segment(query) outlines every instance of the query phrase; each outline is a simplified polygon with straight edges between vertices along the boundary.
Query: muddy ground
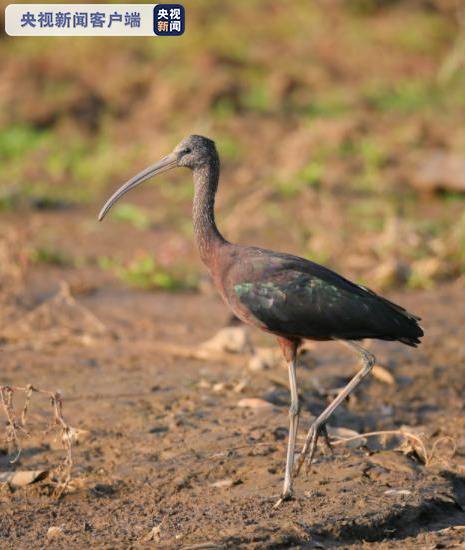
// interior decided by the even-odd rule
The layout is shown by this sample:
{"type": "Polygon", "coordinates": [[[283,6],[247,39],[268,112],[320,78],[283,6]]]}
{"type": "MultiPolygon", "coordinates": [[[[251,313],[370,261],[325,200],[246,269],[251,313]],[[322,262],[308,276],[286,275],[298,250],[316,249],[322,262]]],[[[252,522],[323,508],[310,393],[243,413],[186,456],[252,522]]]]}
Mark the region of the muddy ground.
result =
{"type": "MultiPolygon", "coordinates": [[[[51,478],[15,490],[5,485],[1,495],[0,531],[5,548],[53,547],[264,548],[411,548],[458,548],[463,541],[463,283],[459,281],[431,291],[396,293],[390,296],[422,316],[427,335],[422,346],[415,350],[396,344],[371,344],[380,362],[394,375],[394,385],[373,377],[334,416],[329,425],[362,431],[389,430],[407,426],[416,433],[423,431],[430,461],[426,466],[415,453],[402,454],[391,441],[370,440],[365,447],[335,446],[333,457],[322,447],[309,472],[297,479],[295,499],[274,510],[283,479],[287,427],[286,372],[282,365],[254,372],[247,368],[248,355],[231,355],[224,360],[181,357],[168,343],[190,350],[213,335],[228,321],[227,310],[214,294],[179,294],[149,293],[109,284],[76,290],[76,302],[65,304],[55,297],[61,272],[48,269],[33,272],[27,284],[30,314],[12,324],[18,337],[2,341],[2,378],[4,383],[27,384],[63,391],[65,419],[74,427],[91,432],[73,450],[72,483],[60,500],[53,499],[51,478]],[[272,405],[255,408],[238,407],[239,400],[251,397],[263,399],[272,405]],[[50,526],[62,529],[53,538],[50,526]],[[89,311],[104,324],[100,327],[89,311]]],[[[303,410],[301,434],[325,404],[325,391],[342,385],[354,371],[356,361],[341,345],[321,343],[310,350],[299,373],[303,410]]],[[[18,463],[10,466],[5,451],[1,458],[2,470],[51,470],[62,461],[63,451],[50,434],[45,436],[38,428],[46,421],[49,407],[44,396],[32,396],[29,439],[23,440],[24,450],[18,463]]],[[[255,345],[274,346],[273,338],[251,333],[255,345]]]]}
{"type": "MultiPolygon", "coordinates": [[[[0,37],[0,385],[27,386],[62,392],[64,421],[80,431],[72,450],[71,479],[60,499],[55,498],[57,471],[65,456],[55,428],[43,433],[53,418],[48,396],[33,393],[27,417],[28,437],[17,427],[23,451],[17,463],[10,465],[7,441],[0,442],[0,474],[39,470],[41,480],[22,487],[0,482],[0,548],[43,548],[453,548],[463,546],[464,250],[464,3],[453,1],[367,0],[289,2],[186,0],[187,31],[180,39],[98,38],[70,39],[0,37]],[[205,134],[216,141],[223,165],[217,208],[219,227],[229,240],[291,252],[326,265],[396,301],[423,317],[426,336],[419,350],[388,343],[370,343],[381,366],[336,413],[330,423],[334,454],[320,448],[310,471],[297,479],[295,499],[274,510],[283,482],[288,419],[287,372],[280,361],[260,370],[250,370],[251,351],[201,353],[199,346],[228,324],[229,314],[210,286],[192,241],[190,173],[176,172],[134,191],[99,226],[95,217],[105,198],[127,178],[169,152],[177,142],[190,133],[205,134]],[[396,430],[399,434],[343,443],[343,429],[361,432],[396,430]]],[[[314,417],[356,370],[356,359],[341,345],[321,343],[308,349],[298,373],[303,410],[299,444],[314,417]]],[[[250,330],[254,348],[277,349],[274,339],[250,330]]],[[[13,396],[18,422],[25,392],[14,390],[13,396]]]]}

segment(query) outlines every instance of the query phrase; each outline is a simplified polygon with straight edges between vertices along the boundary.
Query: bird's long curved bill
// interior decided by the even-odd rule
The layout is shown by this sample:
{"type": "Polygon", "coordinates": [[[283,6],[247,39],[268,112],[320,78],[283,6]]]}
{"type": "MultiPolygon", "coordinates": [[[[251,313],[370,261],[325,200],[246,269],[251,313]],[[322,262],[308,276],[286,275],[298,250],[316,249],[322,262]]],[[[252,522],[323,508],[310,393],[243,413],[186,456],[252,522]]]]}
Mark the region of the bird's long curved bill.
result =
{"type": "Polygon", "coordinates": [[[117,190],[105,203],[98,216],[98,220],[101,221],[113,205],[115,203],[126,193],[140,184],[145,181],[156,175],[166,171],[176,166],[177,159],[175,155],[170,154],[155,164],[150,166],[133,177],[117,190]]]}

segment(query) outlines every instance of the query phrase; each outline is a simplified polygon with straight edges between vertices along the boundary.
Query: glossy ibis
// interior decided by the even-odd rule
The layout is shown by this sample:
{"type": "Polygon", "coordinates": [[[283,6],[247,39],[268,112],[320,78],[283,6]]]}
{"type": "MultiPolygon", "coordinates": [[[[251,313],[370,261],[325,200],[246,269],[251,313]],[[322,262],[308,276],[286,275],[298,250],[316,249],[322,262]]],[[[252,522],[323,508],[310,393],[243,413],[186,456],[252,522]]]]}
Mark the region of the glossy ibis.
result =
{"type": "Polygon", "coordinates": [[[399,306],[379,296],[367,288],[353,283],[325,267],[296,256],[255,247],[232,244],[221,235],[215,223],[214,204],[219,178],[220,167],[219,158],[214,141],[201,136],[192,135],[182,141],[170,154],[132,178],[113,194],[100,211],[99,220],[103,218],[114,203],[130,190],[151,177],[176,167],[186,167],[193,171],[194,186],[193,217],[195,238],[201,258],[209,270],[215,285],[224,300],[238,318],[277,337],[288,365],[291,400],[289,415],[290,424],[283,492],[278,504],[292,495],[293,473],[297,475],[306,456],[310,464],[320,434],[326,435],[325,423],[333,412],[371,370],[375,357],[356,342],[368,338],[401,342],[416,347],[424,333],[418,323],[420,319],[399,306]],[[299,408],[296,375],[296,356],[303,339],[322,341],[331,340],[343,341],[359,354],[363,366],[335,399],[314,421],[309,430],[294,473],[294,456],[299,417],[299,408]]]}

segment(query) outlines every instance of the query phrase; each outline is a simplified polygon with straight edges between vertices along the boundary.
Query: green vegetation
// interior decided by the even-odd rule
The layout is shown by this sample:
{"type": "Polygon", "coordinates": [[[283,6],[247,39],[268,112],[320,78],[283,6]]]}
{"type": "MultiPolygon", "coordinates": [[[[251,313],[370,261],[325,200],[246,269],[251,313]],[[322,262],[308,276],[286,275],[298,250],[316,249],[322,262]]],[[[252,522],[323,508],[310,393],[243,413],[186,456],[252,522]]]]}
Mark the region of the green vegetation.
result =
{"type": "Polygon", "coordinates": [[[45,246],[34,248],[29,252],[29,259],[34,263],[46,264],[51,265],[64,267],[73,265],[72,259],[65,253],[63,251],[56,248],[45,246]]]}
{"type": "Polygon", "coordinates": [[[306,112],[310,117],[317,118],[321,117],[336,118],[346,115],[351,108],[350,100],[342,93],[337,90],[335,92],[323,94],[312,98],[306,110],[306,112]]]}
{"type": "Polygon", "coordinates": [[[11,188],[0,189],[0,212],[5,211],[13,210],[17,207],[19,200],[19,194],[17,189],[11,188]]]}
{"type": "Polygon", "coordinates": [[[387,85],[387,83],[372,86],[365,94],[365,98],[369,105],[381,111],[397,111],[401,113],[407,114],[441,105],[443,98],[441,91],[436,85],[420,80],[407,80],[387,85]]]}
{"type": "Polygon", "coordinates": [[[0,130],[0,160],[3,162],[14,161],[22,158],[30,152],[36,149],[46,140],[48,136],[47,132],[41,131],[25,124],[12,125],[0,130]]]}
{"type": "Polygon", "coordinates": [[[23,197],[34,199],[40,197],[51,202],[64,201],[70,203],[87,203],[94,199],[96,191],[100,189],[106,181],[117,177],[127,160],[131,155],[131,151],[126,151],[124,155],[117,155],[104,135],[93,139],[77,134],[64,145],[63,136],[48,130],[37,129],[30,125],[17,125],[13,124],[0,131],[0,160],[3,164],[2,172],[4,176],[0,182],[0,190],[3,182],[22,182],[20,193],[23,197]]]}
{"type": "Polygon", "coordinates": [[[112,218],[118,221],[127,222],[131,224],[138,229],[144,230],[149,228],[151,224],[150,218],[141,209],[130,203],[122,203],[114,207],[112,214],[112,218]]]}
{"type": "Polygon", "coordinates": [[[278,180],[275,184],[281,196],[285,198],[292,198],[298,196],[305,187],[319,188],[324,172],[324,165],[320,162],[316,160],[310,162],[302,169],[297,172],[294,177],[287,180],[278,180]]]}
{"type": "Polygon", "coordinates": [[[271,101],[269,93],[264,81],[264,78],[262,78],[257,82],[252,83],[250,87],[244,95],[243,103],[245,108],[254,111],[261,113],[265,113],[270,110],[271,106],[271,101]]]}
{"type": "Polygon", "coordinates": [[[382,232],[386,226],[388,217],[393,217],[394,213],[390,207],[382,201],[373,197],[362,198],[349,204],[347,210],[347,219],[356,229],[377,234],[382,232]]]}
{"type": "MultiPolygon", "coordinates": [[[[214,137],[222,157],[222,181],[219,199],[219,222],[230,239],[297,251],[331,265],[357,278],[370,264],[393,260],[394,249],[412,269],[406,285],[423,288],[461,273],[461,236],[455,228],[463,206],[462,195],[448,189],[438,193],[419,193],[414,185],[425,160],[438,151],[462,155],[464,137],[460,128],[463,117],[464,93],[462,32],[450,9],[390,0],[350,0],[343,6],[298,0],[291,3],[275,3],[272,10],[261,0],[224,3],[221,10],[213,9],[211,0],[198,0],[187,8],[190,24],[185,36],[175,40],[108,38],[103,49],[100,39],[27,38],[0,42],[0,53],[6,76],[1,98],[0,153],[0,215],[12,223],[54,224],[60,232],[60,215],[74,216],[76,237],[91,243],[92,231],[111,231],[119,245],[118,234],[129,224],[139,232],[155,226],[178,239],[192,240],[190,216],[193,187],[189,174],[181,171],[161,177],[149,193],[157,208],[136,207],[129,197],[113,208],[111,229],[95,228],[95,215],[108,191],[165,153],[187,133],[201,133],[214,137]],[[265,199],[247,210],[250,187],[266,189],[265,199]],[[393,219],[400,220],[400,234],[390,237],[393,219]],[[438,258],[445,267],[438,270],[430,258],[438,258]],[[243,201],[247,214],[242,215],[238,202],[243,201]],[[352,262],[352,255],[371,257],[352,262]],[[330,225],[336,233],[325,240],[330,225]],[[310,226],[313,239],[304,235],[310,226]]],[[[147,255],[126,264],[113,260],[99,262],[103,268],[113,270],[121,280],[140,287],[176,289],[195,286],[190,275],[195,253],[184,261],[191,269],[167,269],[147,255]]],[[[36,239],[33,261],[64,266],[68,260],[36,239]]]]}
{"type": "Polygon", "coordinates": [[[172,271],[159,265],[153,257],[147,254],[143,254],[129,262],[128,264],[123,264],[119,261],[111,258],[105,257],[99,259],[99,264],[102,269],[110,270],[116,274],[118,278],[132,286],[147,290],[157,290],[176,291],[184,289],[195,289],[197,285],[197,280],[180,270],[172,271]]]}

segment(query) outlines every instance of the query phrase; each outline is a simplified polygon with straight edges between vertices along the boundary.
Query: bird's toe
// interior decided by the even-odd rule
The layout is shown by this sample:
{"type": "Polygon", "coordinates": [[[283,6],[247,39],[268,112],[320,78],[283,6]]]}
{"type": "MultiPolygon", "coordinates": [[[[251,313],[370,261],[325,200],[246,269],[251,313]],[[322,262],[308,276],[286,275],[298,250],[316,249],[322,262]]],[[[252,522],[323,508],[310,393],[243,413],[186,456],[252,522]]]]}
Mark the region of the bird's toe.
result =
{"type": "Polygon", "coordinates": [[[288,501],[293,499],[293,492],[291,488],[284,491],[283,492],[281,496],[274,505],[274,508],[278,508],[283,502],[288,501]]]}

